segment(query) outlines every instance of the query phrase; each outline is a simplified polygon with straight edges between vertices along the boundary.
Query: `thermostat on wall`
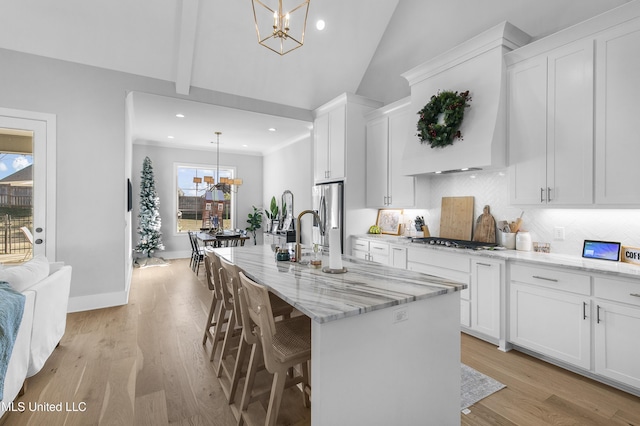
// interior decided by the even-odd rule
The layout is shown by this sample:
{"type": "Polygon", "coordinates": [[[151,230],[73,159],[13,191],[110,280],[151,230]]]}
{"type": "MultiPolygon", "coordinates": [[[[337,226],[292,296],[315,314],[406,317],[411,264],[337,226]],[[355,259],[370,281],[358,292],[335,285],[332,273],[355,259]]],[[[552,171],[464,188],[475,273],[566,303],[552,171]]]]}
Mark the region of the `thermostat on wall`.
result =
{"type": "Polygon", "coordinates": [[[615,261],[619,261],[620,251],[620,243],[618,242],[597,241],[591,240],[584,240],[582,256],[584,258],[597,259],[615,261]]]}

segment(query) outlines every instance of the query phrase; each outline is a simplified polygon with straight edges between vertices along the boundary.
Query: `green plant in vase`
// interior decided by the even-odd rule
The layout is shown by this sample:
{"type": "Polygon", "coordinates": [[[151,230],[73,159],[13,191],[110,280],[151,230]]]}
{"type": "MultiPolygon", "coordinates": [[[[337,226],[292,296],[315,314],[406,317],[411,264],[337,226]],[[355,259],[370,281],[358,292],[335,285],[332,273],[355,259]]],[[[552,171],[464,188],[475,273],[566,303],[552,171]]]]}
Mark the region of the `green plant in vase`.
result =
{"type": "Polygon", "coordinates": [[[270,227],[271,228],[266,231],[271,231],[272,226],[270,226],[274,223],[272,222],[279,219],[279,212],[280,212],[275,196],[273,196],[270,203],[270,207],[269,210],[265,209],[265,214],[267,218],[269,221],[270,227]]]}
{"type": "Polygon", "coordinates": [[[247,222],[250,225],[245,229],[252,234],[255,246],[257,244],[256,235],[256,231],[261,228],[262,220],[262,212],[252,205],[253,209],[253,213],[249,213],[248,216],[247,222]]]}

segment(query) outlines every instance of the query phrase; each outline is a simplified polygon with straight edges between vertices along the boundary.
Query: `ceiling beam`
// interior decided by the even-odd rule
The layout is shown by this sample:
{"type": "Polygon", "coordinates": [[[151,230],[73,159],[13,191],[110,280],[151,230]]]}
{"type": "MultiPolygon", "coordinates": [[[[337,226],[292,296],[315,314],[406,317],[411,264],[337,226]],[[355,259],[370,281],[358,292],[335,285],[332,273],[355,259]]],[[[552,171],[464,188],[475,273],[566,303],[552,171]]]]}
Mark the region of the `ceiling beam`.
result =
{"type": "Polygon", "coordinates": [[[197,27],[199,6],[200,0],[182,0],[182,10],[178,32],[178,48],[176,70],[176,93],[184,95],[188,95],[190,90],[192,75],[197,27]]]}

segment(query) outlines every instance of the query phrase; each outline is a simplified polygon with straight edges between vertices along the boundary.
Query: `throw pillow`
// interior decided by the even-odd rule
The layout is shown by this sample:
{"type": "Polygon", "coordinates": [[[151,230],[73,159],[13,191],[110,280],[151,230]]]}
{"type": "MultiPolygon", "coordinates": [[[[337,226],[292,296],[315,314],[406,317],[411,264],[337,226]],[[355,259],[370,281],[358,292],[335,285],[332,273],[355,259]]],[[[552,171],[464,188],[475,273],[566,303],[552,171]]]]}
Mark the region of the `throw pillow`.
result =
{"type": "Polygon", "coordinates": [[[0,270],[0,281],[5,281],[9,283],[13,289],[18,292],[22,292],[45,278],[49,275],[49,263],[45,256],[39,255],[19,266],[10,267],[0,270]]]}

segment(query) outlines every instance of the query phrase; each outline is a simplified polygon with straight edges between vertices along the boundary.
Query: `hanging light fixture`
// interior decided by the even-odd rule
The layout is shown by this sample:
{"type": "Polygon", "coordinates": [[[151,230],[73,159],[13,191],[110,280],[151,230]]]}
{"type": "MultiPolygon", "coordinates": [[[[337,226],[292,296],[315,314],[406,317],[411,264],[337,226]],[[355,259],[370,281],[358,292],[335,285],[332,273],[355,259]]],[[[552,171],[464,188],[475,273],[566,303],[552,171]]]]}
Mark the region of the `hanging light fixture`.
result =
{"type": "Polygon", "coordinates": [[[283,7],[283,0],[252,0],[256,30],[259,44],[277,53],[282,56],[300,47],[304,44],[304,37],[310,0],[304,0],[300,4],[296,5],[299,0],[286,0],[286,6],[292,3],[291,7],[283,7]]]}
{"type": "Polygon", "coordinates": [[[220,172],[219,159],[220,161],[219,148],[220,143],[219,140],[221,132],[215,132],[216,136],[216,148],[217,152],[216,154],[217,158],[215,178],[211,176],[205,176],[204,180],[208,187],[207,192],[211,194],[211,198],[207,193],[207,198],[216,201],[224,201],[224,194],[237,193],[238,187],[243,184],[243,180],[239,178],[232,179],[224,177],[220,177],[220,172]]]}

